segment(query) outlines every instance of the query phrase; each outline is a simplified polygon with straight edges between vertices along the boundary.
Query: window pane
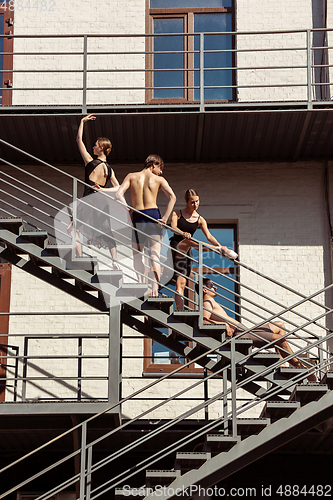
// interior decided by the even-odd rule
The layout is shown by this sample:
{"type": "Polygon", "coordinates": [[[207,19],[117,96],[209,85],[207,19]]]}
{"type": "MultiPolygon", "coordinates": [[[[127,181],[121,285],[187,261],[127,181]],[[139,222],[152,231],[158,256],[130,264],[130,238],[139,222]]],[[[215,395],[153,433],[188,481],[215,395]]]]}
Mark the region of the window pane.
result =
{"type": "MultiPolygon", "coordinates": [[[[234,294],[235,290],[235,283],[230,279],[228,277],[235,279],[234,270],[234,263],[226,258],[223,258],[215,252],[205,252],[203,255],[203,264],[213,268],[229,268],[229,272],[224,275],[214,274],[205,274],[205,276],[224,288],[217,287],[217,291],[222,297],[217,297],[216,299],[226,310],[231,317],[234,317],[235,306],[234,302],[237,302],[234,294]],[[225,287],[228,290],[224,290],[225,287]]],[[[227,246],[229,249],[236,250],[235,245],[235,229],[231,228],[215,227],[209,224],[209,229],[212,235],[223,245],[227,246]]],[[[193,255],[198,260],[198,252],[194,250],[193,255]]],[[[201,236],[199,239],[202,240],[201,236]]]]}
{"type": "MultiPolygon", "coordinates": [[[[159,37],[154,37],[154,52],[163,52],[154,54],[154,69],[183,69],[184,67],[184,40],[183,36],[164,36],[159,37]],[[162,53],[171,51],[180,52],[179,53],[162,53]]],[[[154,98],[184,98],[184,89],[173,89],[173,87],[184,87],[184,71],[154,71],[154,79],[153,83],[154,89],[154,98]],[[169,87],[165,89],[158,89],[158,87],[169,87]]],[[[184,18],[164,18],[162,19],[154,19],[154,34],[180,33],[184,32],[184,18]]]]}
{"type": "MultiPolygon", "coordinates": [[[[232,18],[230,13],[213,13],[209,14],[194,14],[194,33],[225,32],[230,32],[232,29],[232,18]]],[[[215,86],[219,87],[232,85],[232,70],[213,70],[204,72],[204,86],[215,86]]],[[[232,67],[232,52],[208,53],[204,53],[204,68],[213,68],[232,67]]],[[[232,49],[232,35],[204,35],[204,51],[215,50],[225,50],[232,49]]],[[[204,90],[204,100],[232,100],[232,88],[212,88],[204,90]]],[[[196,71],[194,77],[194,85],[199,87],[200,81],[200,73],[196,71]]],[[[194,62],[195,68],[200,68],[200,55],[195,53],[194,62]]],[[[200,50],[200,41],[199,37],[195,37],[194,44],[194,50],[200,50]]],[[[200,99],[200,92],[198,88],[194,92],[195,101],[200,99]]]]}
{"type": "MultiPolygon", "coordinates": [[[[0,87],[4,86],[3,85],[3,75],[1,71],[1,70],[3,67],[3,54],[2,56],[3,48],[3,40],[4,40],[1,36],[0,41],[0,87]]],[[[3,35],[4,33],[4,15],[2,14],[0,14],[0,35],[3,35]]],[[[2,104],[2,91],[0,88],[0,104],[2,104]]]]}
{"type": "Polygon", "coordinates": [[[221,7],[232,7],[232,0],[150,0],[150,8],[161,8],[165,9],[168,8],[200,8],[221,7]]]}

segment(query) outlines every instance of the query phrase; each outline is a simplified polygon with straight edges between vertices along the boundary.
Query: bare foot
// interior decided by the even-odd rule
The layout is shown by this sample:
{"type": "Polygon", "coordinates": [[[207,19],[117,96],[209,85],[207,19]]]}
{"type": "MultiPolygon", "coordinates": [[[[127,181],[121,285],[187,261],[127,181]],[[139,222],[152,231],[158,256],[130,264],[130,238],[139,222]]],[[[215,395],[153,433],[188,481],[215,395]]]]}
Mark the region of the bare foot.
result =
{"type": "MultiPolygon", "coordinates": [[[[318,380],[315,374],[313,373],[312,373],[307,376],[307,380],[310,382],[318,382],[318,380]]],[[[299,368],[306,369],[308,371],[309,371],[307,367],[300,361],[298,361],[297,364],[293,365],[297,368],[299,368]]]]}

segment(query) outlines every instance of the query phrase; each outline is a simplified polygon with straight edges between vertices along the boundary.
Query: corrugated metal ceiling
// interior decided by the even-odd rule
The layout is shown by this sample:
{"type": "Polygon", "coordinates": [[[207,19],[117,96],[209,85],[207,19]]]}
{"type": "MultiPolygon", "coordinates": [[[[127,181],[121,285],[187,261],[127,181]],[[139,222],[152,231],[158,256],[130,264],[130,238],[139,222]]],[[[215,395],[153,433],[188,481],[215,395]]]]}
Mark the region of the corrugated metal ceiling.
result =
{"type": "MultiPolygon", "coordinates": [[[[161,155],[166,162],[215,162],[238,161],[290,161],[333,158],[333,109],[325,109],[307,110],[303,109],[287,110],[276,110],[191,112],[165,113],[161,112],[97,114],[97,120],[85,127],[85,142],[90,150],[97,136],[108,136],[114,145],[109,159],[113,163],[130,163],[141,162],[149,154],[153,152],[161,155]]],[[[76,163],[81,162],[75,140],[76,133],[81,115],[75,114],[33,114],[0,115],[0,138],[50,163],[76,163]]],[[[19,153],[11,151],[7,148],[1,147],[1,156],[11,161],[24,161],[19,153]]]]}

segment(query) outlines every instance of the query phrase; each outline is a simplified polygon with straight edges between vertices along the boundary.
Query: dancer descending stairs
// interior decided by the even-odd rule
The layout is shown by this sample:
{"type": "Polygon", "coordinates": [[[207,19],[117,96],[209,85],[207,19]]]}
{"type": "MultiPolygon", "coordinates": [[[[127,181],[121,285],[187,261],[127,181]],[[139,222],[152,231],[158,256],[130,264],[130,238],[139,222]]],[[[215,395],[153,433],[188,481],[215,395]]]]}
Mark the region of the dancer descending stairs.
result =
{"type": "MultiPolygon", "coordinates": [[[[173,298],[134,297],[139,294],[145,295],[147,291],[146,285],[123,284],[123,275],[121,271],[96,271],[98,260],[81,259],[77,262],[59,257],[56,245],[48,245],[48,234],[44,231],[25,231],[21,219],[3,218],[0,222],[0,240],[6,245],[0,252],[0,257],[32,275],[66,292],[101,311],[106,310],[112,297],[116,297],[124,304],[122,318],[123,323],[156,341],[180,355],[191,360],[203,355],[197,363],[213,372],[219,370],[231,360],[230,343],[218,348],[219,360],[215,361],[204,354],[219,347],[225,327],[221,326],[216,339],[216,333],[207,328],[198,328],[196,319],[198,312],[181,312],[173,311],[173,298]],[[159,329],[165,327],[173,332],[168,336],[162,333],[159,329]],[[147,318],[147,322],[143,322],[138,318],[138,314],[143,315],[147,318]],[[191,348],[183,342],[191,343],[191,348]],[[215,339],[208,334],[213,332],[215,339]],[[50,267],[51,271],[45,269],[50,267]]],[[[277,387],[282,387],[288,378],[288,375],[284,375],[283,370],[269,369],[269,365],[277,361],[280,356],[269,353],[259,353],[249,357],[244,362],[244,354],[251,353],[252,341],[239,338],[236,342],[235,362],[241,367],[241,376],[245,379],[256,374],[260,374],[259,379],[264,380],[277,387]],[[267,368],[263,375],[263,367],[268,366],[267,368]]],[[[252,380],[244,385],[244,389],[257,396],[265,392],[261,385],[252,380]]],[[[283,389],[282,393],[291,394],[292,387],[283,389]]],[[[69,256],[71,247],[67,247],[69,256]]],[[[62,253],[67,249],[62,247],[62,253]]],[[[292,373],[298,373],[295,368],[292,373]]],[[[277,394],[277,400],[282,397],[277,394]]]]}
{"type": "MultiPolygon", "coordinates": [[[[80,472],[40,497],[47,499],[80,481],[80,500],[97,498],[103,493],[115,490],[117,498],[131,497],[123,487],[136,474],[145,472],[145,488],[140,495],[132,494],[137,498],[161,496],[150,488],[166,485],[172,488],[162,498],[172,498],[177,489],[192,486],[208,487],[301,434],[322,423],[330,417],[333,405],[331,372],[326,372],[332,361],[332,354],[324,347],[324,342],[332,337],[333,333],[324,326],[325,337],[313,335],[307,328],[333,311],[315,300],[317,293],[324,293],[326,288],[307,297],[275,282],[289,292],[295,292],[300,301],[287,308],[276,299],[269,299],[258,291],[258,296],[272,302],[282,314],[292,312],[298,305],[308,301],[323,308],[323,313],[313,318],[308,318],[298,311],[294,312],[302,321],[301,327],[290,318],[289,323],[296,339],[301,341],[296,356],[309,356],[318,363],[314,368],[308,361],[306,369],[281,366],[280,355],[266,349],[253,349],[252,341],[239,338],[227,339],[223,325],[203,325],[200,301],[198,310],[176,312],[171,297],[148,297],[147,285],[126,282],[126,271],[101,270],[99,257],[73,258],[73,245],[54,244],[55,236],[48,229],[53,227],[56,197],[52,197],[52,208],[43,211],[50,219],[44,226],[37,218],[32,224],[30,213],[22,211],[28,220],[17,217],[16,207],[9,203],[10,211],[2,210],[9,217],[0,217],[0,257],[22,270],[76,298],[99,311],[118,311],[122,323],[173,351],[186,360],[184,365],[177,365],[173,373],[180,372],[185,365],[194,362],[205,369],[205,380],[213,379],[221,382],[221,392],[147,433],[96,463],[91,462],[94,444],[87,442],[87,421],[77,425],[82,435],[80,472]],[[148,439],[154,439],[155,444],[159,444],[159,437],[178,422],[184,421],[216,401],[222,401],[222,416],[193,429],[184,437],[165,447],[162,438],[159,451],[128,468],[124,459],[124,471],[115,477],[111,467],[107,467],[107,480],[92,488],[94,472],[110,464],[118,457],[124,458],[148,439]],[[244,413],[251,409],[260,404],[259,418],[245,418],[244,413]],[[238,402],[236,392],[240,389],[249,395],[249,401],[243,404],[238,402]],[[175,466],[167,471],[163,467],[163,458],[172,456],[175,466]],[[307,383],[308,370],[318,374],[319,383],[307,383]],[[300,331],[311,335],[311,341],[303,341],[300,331]]],[[[277,315],[266,306],[260,306],[245,297],[241,297],[243,314],[254,314],[260,324],[276,319],[277,315]]],[[[148,414],[154,407],[108,432],[98,440],[109,439],[115,433],[148,414]]],[[[120,401],[115,401],[111,409],[136,396],[138,391],[120,401]]],[[[199,251],[199,280],[203,279],[203,267],[199,251]]],[[[39,474],[53,473],[53,466],[49,466],[39,474]]],[[[162,406],[178,397],[170,394],[162,406]]],[[[73,193],[77,191],[77,179],[73,178],[73,193]]],[[[203,379],[186,388],[182,393],[201,383],[203,379]]],[[[30,478],[21,483],[21,488],[29,483],[30,478]]],[[[5,499],[12,489],[0,495],[5,499]]],[[[247,284],[241,283],[243,289],[247,291],[247,284]]],[[[194,496],[184,493],[183,498],[194,496]]],[[[172,375],[167,373],[161,380],[172,375]]]]}

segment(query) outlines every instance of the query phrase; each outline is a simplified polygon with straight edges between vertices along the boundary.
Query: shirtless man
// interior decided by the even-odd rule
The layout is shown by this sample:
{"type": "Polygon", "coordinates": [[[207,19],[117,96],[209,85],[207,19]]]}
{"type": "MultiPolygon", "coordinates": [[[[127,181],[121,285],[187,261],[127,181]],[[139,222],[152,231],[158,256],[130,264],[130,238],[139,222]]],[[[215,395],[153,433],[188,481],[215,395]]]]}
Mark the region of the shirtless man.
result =
{"type": "MultiPolygon", "coordinates": [[[[243,329],[236,326],[239,325],[245,329],[243,325],[236,320],[228,316],[224,309],[215,301],[216,293],[216,288],[210,279],[203,278],[203,318],[205,324],[220,324],[226,326],[226,333],[228,337],[240,334],[243,329]],[[225,322],[220,318],[225,318],[225,322]]],[[[277,340],[276,344],[277,350],[282,358],[294,353],[285,338],[281,338],[287,333],[284,324],[280,321],[274,321],[274,324],[270,323],[253,329],[251,333],[244,334],[240,338],[252,339],[255,346],[260,347],[266,342],[271,342],[277,340]]],[[[289,363],[298,368],[307,368],[296,357],[289,359],[289,363]]],[[[308,381],[317,381],[316,375],[312,374],[308,376],[308,381]]],[[[199,293],[199,285],[197,282],[196,287],[196,292],[199,293]]]]}
{"type": "Polygon", "coordinates": [[[166,224],[171,213],[176,200],[176,196],[166,180],[161,175],[163,171],[164,163],[160,156],[153,154],[147,157],[145,161],[145,168],[139,172],[127,174],[116,195],[117,198],[124,201],[124,194],[130,187],[132,204],[133,208],[141,212],[132,212],[132,219],[134,227],[143,232],[133,231],[132,245],[134,250],[134,268],[137,273],[139,283],[143,282],[145,269],[144,268],[142,251],[147,242],[149,243],[150,256],[152,263],[150,275],[153,277],[152,292],[152,296],[158,296],[158,285],[160,281],[160,260],[162,227],[145,216],[151,217],[162,223],[166,224]],[[162,218],[156,202],[159,190],[162,190],[169,200],[163,217],[162,218]]]}

